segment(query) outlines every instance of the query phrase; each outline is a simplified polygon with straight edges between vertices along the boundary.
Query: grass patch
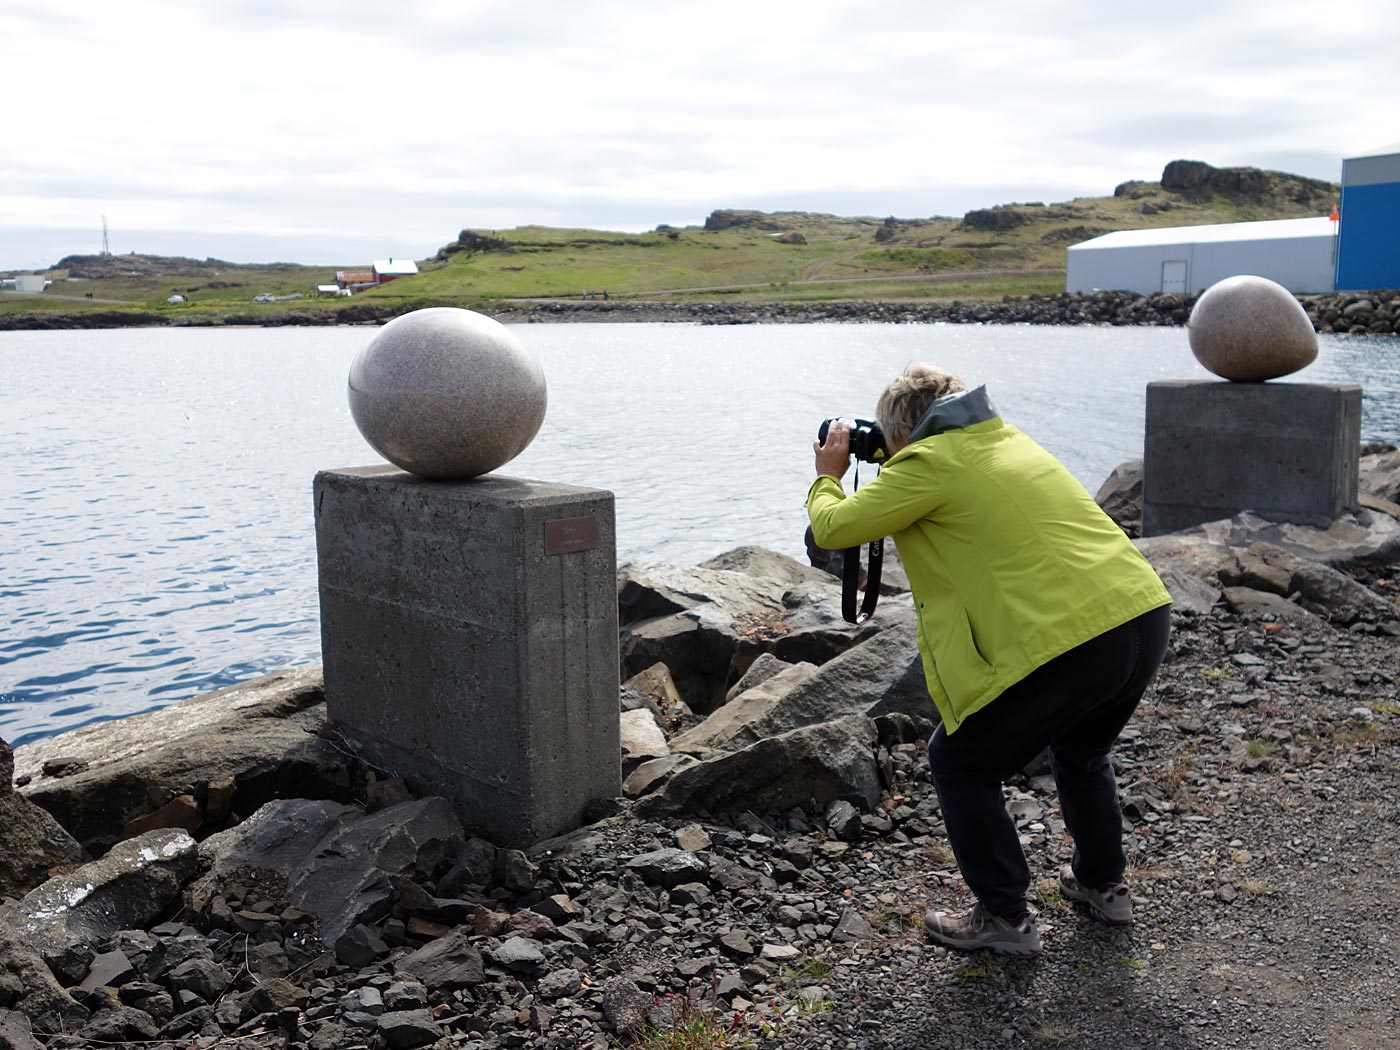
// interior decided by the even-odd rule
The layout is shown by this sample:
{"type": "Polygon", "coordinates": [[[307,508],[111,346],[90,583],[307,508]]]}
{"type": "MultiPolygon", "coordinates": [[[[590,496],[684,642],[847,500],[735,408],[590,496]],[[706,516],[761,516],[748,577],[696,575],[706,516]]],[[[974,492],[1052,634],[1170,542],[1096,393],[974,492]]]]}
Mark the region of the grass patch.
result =
{"type": "Polygon", "coordinates": [[[988,951],[976,953],[971,961],[960,966],[953,971],[953,976],[961,986],[971,982],[995,980],[1002,976],[1012,964],[1012,957],[988,951]]]}
{"type": "Polygon", "coordinates": [[[1078,1029],[1072,1023],[1059,1021],[1043,1021],[1034,1027],[1030,1033],[1031,1038],[1038,1043],[1054,1046],[1070,1045],[1078,1039],[1080,1034],[1078,1029]]]}
{"type": "Polygon", "coordinates": [[[1212,667],[1203,669],[1201,673],[1203,677],[1210,681],[1233,680],[1237,680],[1239,676],[1238,672],[1232,667],[1228,666],[1212,667]]]}
{"type": "Polygon", "coordinates": [[[748,1046],[750,1042],[742,1015],[736,1014],[728,1018],[686,996],[667,996],[662,1004],[670,1010],[670,1018],[664,1025],[650,1026],[639,1032],[627,1037],[628,1041],[616,1044],[629,1050],[722,1050],[748,1046]]]}
{"type": "Polygon", "coordinates": [[[1146,968],[1147,962],[1144,960],[1122,955],[1118,955],[1112,959],[1113,964],[1119,966],[1129,969],[1136,970],[1141,970],[1146,968]]]}
{"type": "Polygon", "coordinates": [[[1276,746],[1272,741],[1257,737],[1246,739],[1246,753],[1253,758],[1267,758],[1273,756],[1276,751],[1276,746]]]}

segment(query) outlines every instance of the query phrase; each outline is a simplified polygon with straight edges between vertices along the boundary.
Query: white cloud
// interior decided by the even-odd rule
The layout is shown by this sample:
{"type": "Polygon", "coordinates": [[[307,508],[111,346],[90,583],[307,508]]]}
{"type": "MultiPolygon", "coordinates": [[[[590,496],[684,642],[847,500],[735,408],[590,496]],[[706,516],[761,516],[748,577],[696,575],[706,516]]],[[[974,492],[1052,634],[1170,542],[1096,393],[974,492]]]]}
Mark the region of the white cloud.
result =
{"type": "Polygon", "coordinates": [[[1341,155],[1400,137],[1400,68],[1382,47],[1358,46],[1355,33],[1391,21],[1379,2],[1333,4],[1322,22],[1313,4],[1251,0],[1182,14],[1153,4],[987,1],[953,11],[918,0],[860,4],[845,0],[597,2],[464,0],[199,2],[52,0],[0,8],[0,65],[13,92],[0,159],[0,265],[43,265],[33,230],[72,231],[76,251],[106,213],[115,230],[207,238],[206,254],[220,255],[223,234],[254,244],[443,243],[462,226],[541,222],[634,228],[701,218],[711,208],[770,202],[814,210],[912,214],[952,213],[1005,200],[1105,193],[1125,178],[1154,178],[1166,161],[1182,155],[1219,164],[1306,165],[1301,174],[1337,179],[1341,155]]]}

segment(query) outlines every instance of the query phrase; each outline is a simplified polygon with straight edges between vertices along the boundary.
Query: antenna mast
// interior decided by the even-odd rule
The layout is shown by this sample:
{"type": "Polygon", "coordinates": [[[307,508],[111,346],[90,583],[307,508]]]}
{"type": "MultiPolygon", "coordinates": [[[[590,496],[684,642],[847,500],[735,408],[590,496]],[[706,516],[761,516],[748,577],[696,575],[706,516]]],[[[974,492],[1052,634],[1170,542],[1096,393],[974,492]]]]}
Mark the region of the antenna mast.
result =
{"type": "Polygon", "coordinates": [[[109,244],[107,221],[105,215],[102,218],[102,246],[100,254],[103,256],[111,256],[109,244]]]}

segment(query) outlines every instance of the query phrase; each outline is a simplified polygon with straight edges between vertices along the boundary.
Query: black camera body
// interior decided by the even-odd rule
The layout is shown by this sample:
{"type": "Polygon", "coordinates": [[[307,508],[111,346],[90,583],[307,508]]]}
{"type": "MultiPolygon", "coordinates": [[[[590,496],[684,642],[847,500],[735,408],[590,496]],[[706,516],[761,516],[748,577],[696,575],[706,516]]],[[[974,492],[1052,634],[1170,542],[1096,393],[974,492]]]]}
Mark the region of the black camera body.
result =
{"type": "MultiPolygon", "coordinates": [[[[889,455],[881,428],[875,421],[854,418],[850,435],[849,448],[850,454],[860,461],[879,464],[884,462],[889,455]]],[[[837,419],[826,419],[819,426],[818,441],[824,446],[830,426],[837,419]]]]}

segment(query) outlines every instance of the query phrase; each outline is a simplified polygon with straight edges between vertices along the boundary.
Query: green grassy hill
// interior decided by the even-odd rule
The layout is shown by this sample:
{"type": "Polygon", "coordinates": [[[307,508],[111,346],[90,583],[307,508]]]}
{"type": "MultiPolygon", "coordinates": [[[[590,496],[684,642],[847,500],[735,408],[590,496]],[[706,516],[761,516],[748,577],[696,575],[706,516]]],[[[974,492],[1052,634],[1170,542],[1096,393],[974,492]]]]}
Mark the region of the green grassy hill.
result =
{"type": "Polygon", "coordinates": [[[136,256],[70,257],[48,272],[54,283],[42,296],[0,296],[0,311],[135,311],[188,321],[264,323],[293,312],[332,311],[347,321],[431,303],[471,306],[502,300],[596,297],[661,300],[987,299],[1063,290],[1066,246],[1114,230],[1324,215],[1338,194],[1335,184],[1254,169],[1216,169],[1198,162],[1173,161],[1158,182],[1126,182],[1108,196],[1052,204],[1020,203],[969,212],[961,218],[842,217],[801,212],[715,211],[702,227],[670,228],[635,234],[529,226],[499,231],[466,230],[420,266],[420,273],[345,299],[316,299],[315,284],[333,282],[334,268],[277,264],[253,266],[136,256]],[[300,297],[266,304],[251,301],[259,294],[300,297]],[[176,293],[188,297],[185,304],[168,305],[165,298],[176,293]]]}

